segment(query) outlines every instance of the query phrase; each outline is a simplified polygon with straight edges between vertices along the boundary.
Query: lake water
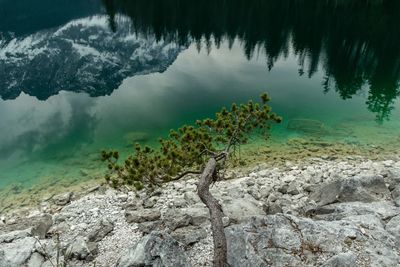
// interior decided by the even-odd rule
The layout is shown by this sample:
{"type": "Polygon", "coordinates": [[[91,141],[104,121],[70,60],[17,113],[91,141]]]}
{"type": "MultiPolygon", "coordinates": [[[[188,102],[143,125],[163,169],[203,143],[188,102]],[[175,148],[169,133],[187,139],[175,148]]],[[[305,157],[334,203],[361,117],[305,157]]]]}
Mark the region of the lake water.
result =
{"type": "Polygon", "coordinates": [[[128,1],[108,0],[48,0],[44,1],[20,0],[0,0],[0,189],[16,194],[37,185],[56,185],[89,180],[102,175],[104,167],[99,160],[99,151],[105,148],[115,148],[127,153],[132,142],[153,143],[160,136],[164,136],[169,130],[199,118],[210,117],[224,105],[256,98],[265,90],[271,97],[273,110],[284,117],[284,123],[273,128],[271,142],[284,143],[292,138],[314,138],[359,146],[365,145],[374,146],[400,140],[400,26],[400,3],[396,1],[310,1],[276,0],[272,1],[216,0],[191,1],[165,0],[128,1]]]}

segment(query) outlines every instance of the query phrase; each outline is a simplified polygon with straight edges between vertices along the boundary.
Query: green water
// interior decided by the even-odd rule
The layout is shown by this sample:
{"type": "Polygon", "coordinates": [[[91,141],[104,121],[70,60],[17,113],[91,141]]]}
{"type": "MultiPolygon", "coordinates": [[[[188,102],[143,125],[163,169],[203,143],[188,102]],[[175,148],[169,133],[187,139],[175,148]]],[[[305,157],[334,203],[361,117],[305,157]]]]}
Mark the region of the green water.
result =
{"type": "Polygon", "coordinates": [[[286,129],[292,119],[318,120],[327,131],[320,139],[358,145],[374,145],[400,137],[400,105],[399,101],[400,47],[399,17],[400,5],[387,1],[365,4],[355,1],[351,4],[339,4],[335,1],[292,1],[201,1],[191,5],[171,1],[106,1],[88,7],[88,1],[76,1],[76,9],[61,1],[37,3],[41,8],[30,14],[28,1],[6,1],[0,9],[0,14],[10,14],[0,21],[0,190],[18,184],[15,194],[40,183],[53,185],[76,183],[93,179],[102,175],[104,167],[99,160],[99,151],[105,148],[115,148],[127,153],[133,140],[154,145],[157,138],[166,134],[168,130],[201,118],[210,117],[223,106],[256,98],[262,92],[268,92],[271,97],[273,110],[284,117],[284,123],[273,128],[271,142],[284,142],[295,137],[309,138],[313,133],[286,129]],[[70,7],[63,17],[54,20],[52,14],[66,5],[70,7]],[[14,22],[9,18],[13,15],[21,19],[14,22]]]}

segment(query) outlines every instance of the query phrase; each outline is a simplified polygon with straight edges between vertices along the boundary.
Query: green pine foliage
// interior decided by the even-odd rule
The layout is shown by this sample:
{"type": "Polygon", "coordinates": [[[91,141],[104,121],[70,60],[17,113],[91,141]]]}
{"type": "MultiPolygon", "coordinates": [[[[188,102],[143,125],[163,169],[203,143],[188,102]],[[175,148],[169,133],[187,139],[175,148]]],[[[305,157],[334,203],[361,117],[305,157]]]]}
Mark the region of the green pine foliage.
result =
{"type": "Polygon", "coordinates": [[[185,125],[177,130],[171,130],[167,139],[159,138],[160,147],[155,149],[135,143],[134,153],[127,157],[123,163],[119,163],[119,153],[115,151],[102,151],[102,160],[108,163],[109,172],[106,176],[106,180],[114,187],[125,185],[134,186],[138,191],[146,186],[153,187],[169,181],[178,179],[189,173],[200,173],[211,156],[222,161],[217,168],[224,168],[226,159],[235,154],[237,146],[247,143],[249,138],[253,134],[261,134],[266,136],[271,122],[281,123],[282,118],[273,113],[268,105],[270,98],[265,93],[260,96],[260,102],[256,103],[250,101],[246,104],[237,105],[233,103],[229,109],[223,108],[217,113],[214,119],[197,120],[195,125],[185,125]]]}

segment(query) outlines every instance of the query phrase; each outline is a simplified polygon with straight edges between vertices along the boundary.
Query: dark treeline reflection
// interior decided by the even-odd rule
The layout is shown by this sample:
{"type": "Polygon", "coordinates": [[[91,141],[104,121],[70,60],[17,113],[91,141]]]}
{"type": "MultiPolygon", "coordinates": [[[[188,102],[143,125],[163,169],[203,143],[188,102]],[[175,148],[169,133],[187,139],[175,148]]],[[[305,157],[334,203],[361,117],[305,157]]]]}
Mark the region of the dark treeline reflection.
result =
{"type": "Polygon", "coordinates": [[[203,39],[210,50],[212,40],[218,46],[226,39],[232,44],[237,37],[243,44],[244,52],[249,59],[254,53],[261,50],[266,54],[269,70],[281,56],[286,56],[292,48],[299,61],[299,74],[311,77],[321,65],[325,73],[324,90],[328,91],[334,88],[344,100],[358,93],[361,93],[363,88],[369,88],[367,104],[369,109],[377,114],[377,119],[381,121],[389,118],[395,98],[399,96],[400,60],[400,1],[396,0],[269,0],[200,0],[196,1],[178,0],[102,0],[110,19],[110,27],[114,30],[118,29],[115,20],[116,14],[121,13],[130,17],[135,28],[140,33],[153,34],[159,39],[171,40],[185,45],[194,41],[200,45],[203,39]]]}

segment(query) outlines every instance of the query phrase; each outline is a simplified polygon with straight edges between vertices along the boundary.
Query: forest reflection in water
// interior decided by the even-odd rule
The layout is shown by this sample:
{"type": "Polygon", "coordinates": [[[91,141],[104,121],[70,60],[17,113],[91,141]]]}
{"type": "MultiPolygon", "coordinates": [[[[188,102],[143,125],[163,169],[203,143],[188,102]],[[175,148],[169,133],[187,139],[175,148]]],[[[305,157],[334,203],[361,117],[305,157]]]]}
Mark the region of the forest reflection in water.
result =
{"type": "Polygon", "coordinates": [[[206,49],[210,49],[213,40],[218,48],[223,40],[228,40],[231,44],[237,37],[242,43],[244,52],[249,59],[259,52],[265,53],[268,69],[272,69],[276,61],[281,57],[287,57],[291,48],[298,59],[299,75],[313,76],[321,65],[325,74],[323,85],[324,92],[335,89],[344,100],[368,90],[367,106],[369,110],[375,113],[378,121],[389,119],[394,101],[400,94],[399,84],[400,76],[400,15],[400,2],[388,0],[364,1],[318,1],[302,0],[298,1],[284,0],[233,0],[229,1],[219,0],[188,1],[172,0],[139,0],[135,1],[113,0],[103,0],[109,19],[110,29],[118,30],[118,14],[129,15],[135,30],[143,34],[154,35],[159,40],[173,41],[183,45],[196,42],[200,50],[204,39],[206,49]]]}

